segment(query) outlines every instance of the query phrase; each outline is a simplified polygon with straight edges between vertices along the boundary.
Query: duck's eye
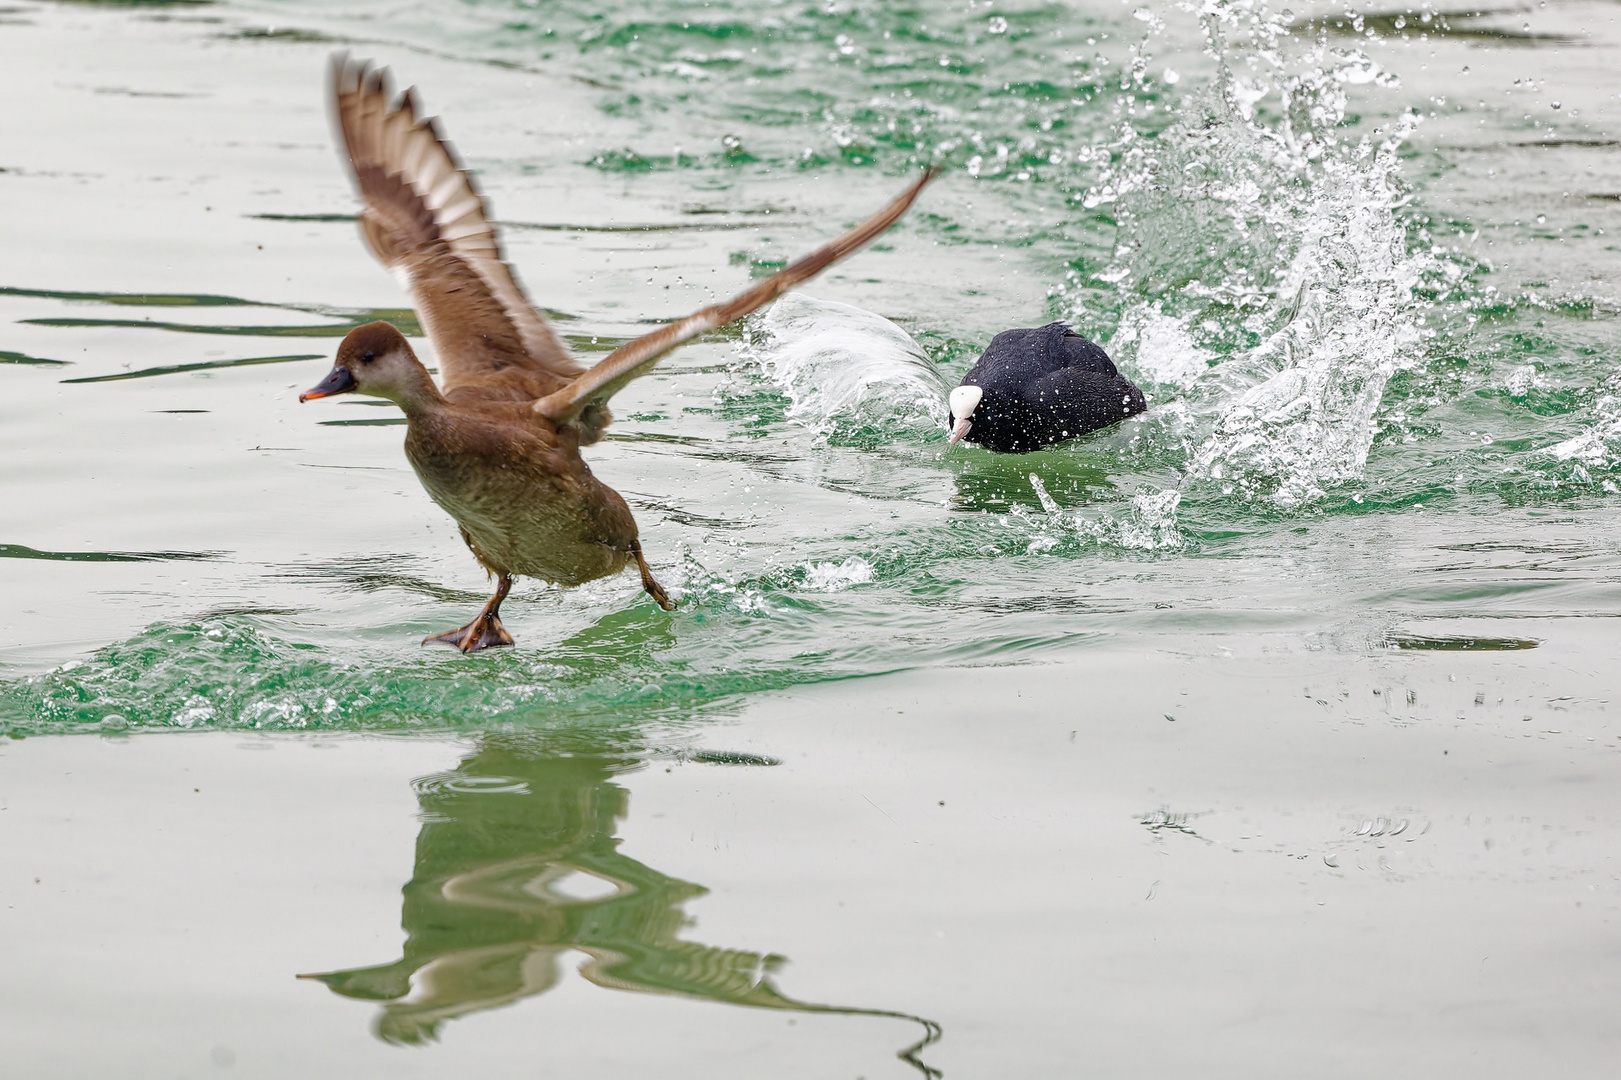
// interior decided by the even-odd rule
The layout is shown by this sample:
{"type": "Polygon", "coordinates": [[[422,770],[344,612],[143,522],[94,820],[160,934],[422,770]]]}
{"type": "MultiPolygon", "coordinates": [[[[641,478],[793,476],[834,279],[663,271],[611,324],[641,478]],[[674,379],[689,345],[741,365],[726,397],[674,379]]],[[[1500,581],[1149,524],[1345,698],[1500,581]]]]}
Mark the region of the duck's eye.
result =
{"type": "Polygon", "coordinates": [[[372,362],[375,358],[375,353],[371,352],[368,352],[363,354],[360,358],[361,363],[368,364],[372,362]]]}

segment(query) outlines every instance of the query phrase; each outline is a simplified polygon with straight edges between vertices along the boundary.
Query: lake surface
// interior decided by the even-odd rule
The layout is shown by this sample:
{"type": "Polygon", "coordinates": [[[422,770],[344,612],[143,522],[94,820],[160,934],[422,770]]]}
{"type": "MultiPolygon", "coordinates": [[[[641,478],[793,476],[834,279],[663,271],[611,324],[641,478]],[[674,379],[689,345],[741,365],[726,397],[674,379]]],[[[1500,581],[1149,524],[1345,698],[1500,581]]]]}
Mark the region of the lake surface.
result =
{"type": "Polygon", "coordinates": [[[1585,1],[1484,9],[1073,3],[102,2],[12,2],[0,16],[0,529],[0,1052],[19,1076],[899,1076],[1608,1077],[1621,1050],[1621,732],[1609,707],[1621,687],[1621,292],[1621,32],[1613,5],[1585,1]],[[584,358],[755,281],[871,213],[932,161],[946,169],[896,229],[759,318],[686,347],[615,398],[616,424],[587,458],[635,509],[650,562],[681,607],[659,612],[630,573],[571,590],[522,581],[502,611],[518,647],[465,657],[418,641],[467,620],[486,594],[482,573],[405,464],[398,411],[358,397],[298,405],[348,328],[381,317],[417,334],[404,294],[363,248],[324,112],[326,62],[338,48],[378,60],[419,91],[487,193],[527,289],[584,358]],[[997,331],[1061,319],[1102,343],[1151,398],[1141,418],[1057,449],[1015,457],[944,445],[944,396],[997,331]]]}

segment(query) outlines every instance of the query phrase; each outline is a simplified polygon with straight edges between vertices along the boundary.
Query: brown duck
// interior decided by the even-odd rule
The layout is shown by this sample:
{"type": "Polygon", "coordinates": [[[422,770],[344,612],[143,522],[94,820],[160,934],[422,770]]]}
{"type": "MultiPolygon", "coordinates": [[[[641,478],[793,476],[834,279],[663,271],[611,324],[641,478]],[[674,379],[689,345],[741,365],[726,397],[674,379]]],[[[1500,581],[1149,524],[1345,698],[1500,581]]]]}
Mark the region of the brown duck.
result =
{"type": "Polygon", "coordinates": [[[579,451],[599,439],[612,418],[606,404],[613,394],[679,345],[748,314],[874,239],[901,217],[934,172],[929,170],[899,197],[863,224],[725,303],[711,306],[622,345],[589,369],[572,358],[504,261],[501,245],[482,197],[431,119],[420,118],[412,90],[396,99],[385,71],[340,53],[331,64],[334,114],[361,199],[360,229],[373,253],[404,281],[438,360],[442,382],[437,386],[400,331],[380,321],[351,330],[338,349],[331,373],[299,401],[353,391],[387,399],[401,407],[408,421],[405,454],[430,496],[455,519],[476,560],[498,581],[495,592],[470,624],[424,640],[449,643],[466,652],[514,642],[499,620],[499,607],[518,574],[573,586],[621,571],[634,559],[645,591],[666,611],[675,607],[648,568],[632,513],[621,496],[594,476],[579,451]]]}

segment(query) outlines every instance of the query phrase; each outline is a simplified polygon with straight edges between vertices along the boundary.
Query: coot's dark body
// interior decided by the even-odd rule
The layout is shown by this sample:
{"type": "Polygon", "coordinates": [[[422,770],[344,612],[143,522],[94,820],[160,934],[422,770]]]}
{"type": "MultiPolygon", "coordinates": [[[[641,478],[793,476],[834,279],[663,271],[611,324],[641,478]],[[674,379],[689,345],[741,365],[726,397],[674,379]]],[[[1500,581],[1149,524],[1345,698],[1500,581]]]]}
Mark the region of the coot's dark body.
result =
{"type": "MultiPolygon", "coordinates": [[[[1070,330],[1063,322],[1055,322],[1039,328],[1013,329],[998,334],[963,380],[962,385],[980,387],[984,394],[967,418],[972,422],[963,438],[993,451],[1020,453],[1036,450],[1104,428],[1147,409],[1143,393],[1120,373],[1101,347],[1070,330]]],[[[953,416],[954,423],[966,418],[953,416]]]]}

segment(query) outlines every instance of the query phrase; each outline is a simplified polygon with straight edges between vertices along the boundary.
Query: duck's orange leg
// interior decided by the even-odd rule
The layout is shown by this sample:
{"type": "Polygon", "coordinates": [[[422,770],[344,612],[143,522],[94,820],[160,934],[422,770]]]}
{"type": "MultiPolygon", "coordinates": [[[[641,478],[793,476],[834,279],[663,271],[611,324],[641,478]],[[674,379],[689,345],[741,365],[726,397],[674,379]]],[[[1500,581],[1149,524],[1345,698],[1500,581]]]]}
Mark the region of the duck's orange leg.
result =
{"type": "Polygon", "coordinates": [[[640,574],[643,588],[665,612],[676,609],[676,603],[670,600],[664,589],[653,577],[644,556],[638,539],[632,539],[631,550],[635,558],[640,574]]]}
{"type": "Polygon", "coordinates": [[[514,645],[514,640],[504,628],[498,616],[499,606],[512,587],[513,577],[504,574],[500,577],[496,592],[486,603],[478,616],[468,624],[460,628],[425,638],[422,644],[439,643],[452,644],[465,653],[493,647],[514,645]]]}

